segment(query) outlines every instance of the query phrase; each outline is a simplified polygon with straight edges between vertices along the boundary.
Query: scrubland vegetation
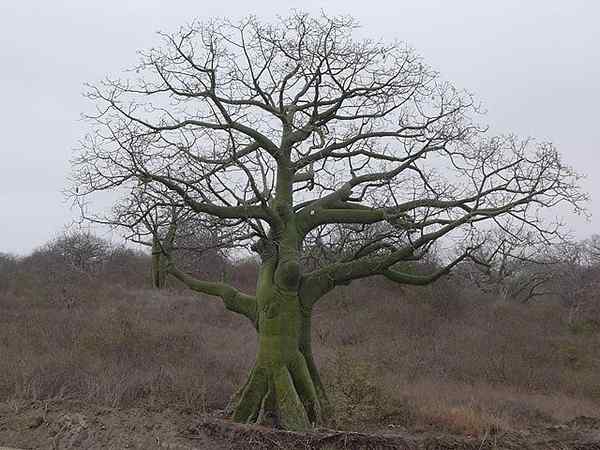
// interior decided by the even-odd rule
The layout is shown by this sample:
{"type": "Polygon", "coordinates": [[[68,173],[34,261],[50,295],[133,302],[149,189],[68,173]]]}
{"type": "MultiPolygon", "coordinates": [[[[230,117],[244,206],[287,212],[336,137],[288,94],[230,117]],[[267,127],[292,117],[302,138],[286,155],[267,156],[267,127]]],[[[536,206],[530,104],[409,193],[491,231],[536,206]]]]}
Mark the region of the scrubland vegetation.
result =
{"type": "MultiPolygon", "coordinates": [[[[251,15],[236,22],[226,19],[196,20],[172,33],[160,33],[162,45],[139,53],[139,61],[125,76],[109,76],[86,87],[92,110],[84,114],[88,128],[74,155],[66,196],[80,211],[81,222],[107,226],[128,241],[147,248],[147,253],[115,246],[87,233],[67,233],[25,257],[2,256],[0,275],[2,357],[0,391],[4,402],[71,401],[113,408],[174,409],[221,422],[218,427],[291,436],[306,436],[324,427],[366,431],[409,430],[484,436],[475,446],[481,450],[487,436],[503,432],[528,437],[532,427],[552,427],[578,416],[591,426],[574,438],[597,440],[600,399],[600,300],[600,237],[574,244],[565,214],[586,216],[589,197],[581,187],[582,176],[567,164],[551,141],[490,134],[479,101],[469,92],[453,85],[407,44],[357,38],[355,18],[294,12],[269,24],[251,15]],[[97,200],[108,191],[117,195],[109,208],[99,210],[97,200]]],[[[93,439],[83,419],[68,419],[68,428],[78,422],[74,447],[93,439]]],[[[48,424],[45,411],[28,428],[48,424]]],[[[249,447],[244,431],[240,449],[249,447]]],[[[6,426],[0,409],[0,431],[6,426]]]]}
{"type": "MultiPolygon", "coordinates": [[[[401,287],[386,280],[375,278],[335,290],[319,304],[314,316],[313,345],[335,413],[335,424],[342,429],[363,430],[400,429],[445,431],[455,433],[481,435],[496,430],[518,430],[530,426],[547,425],[579,416],[597,416],[600,409],[600,305],[597,286],[600,279],[600,267],[583,245],[579,248],[586,261],[547,267],[551,273],[545,294],[525,302],[482,291],[461,270],[426,287],[401,287]]],[[[25,257],[0,256],[0,374],[0,402],[53,399],[78,400],[124,409],[133,405],[154,408],[172,407],[195,414],[223,409],[253,364],[256,348],[256,334],[249,322],[225,310],[220,301],[194,294],[171,278],[166,289],[151,289],[149,255],[111,245],[94,236],[74,234],[59,238],[25,257]]],[[[253,293],[257,267],[253,261],[229,262],[214,256],[198,259],[196,270],[214,278],[226,276],[237,287],[253,293]]]]}

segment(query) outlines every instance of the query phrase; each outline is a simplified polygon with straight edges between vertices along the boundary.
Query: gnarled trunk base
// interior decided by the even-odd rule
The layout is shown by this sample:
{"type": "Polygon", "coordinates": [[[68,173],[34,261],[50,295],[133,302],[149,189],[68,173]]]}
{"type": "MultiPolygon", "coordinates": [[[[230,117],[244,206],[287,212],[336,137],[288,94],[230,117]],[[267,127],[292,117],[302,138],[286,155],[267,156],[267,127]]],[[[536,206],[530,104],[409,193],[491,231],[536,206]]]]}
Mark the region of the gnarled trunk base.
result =
{"type": "Polygon", "coordinates": [[[323,421],[321,401],[304,357],[299,351],[289,364],[265,366],[258,364],[253,368],[247,381],[234,399],[235,407],[232,417],[234,421],[245,423],[252,423],[275,426],[290,430],[306,430],[323,421]]]}
{"type": "Polygon", "coordinates": [[[258,352],[255,365],[251,371],[247,381],[233,399],[233,420],[238,422],[264,424],[296,431],[309,430],[313,425],[323,423],[323,411],[328,410],[323,388],[312,358],[310,328],[311,311],[304,306],[298,294],[300,275],[300,266],[297,259],[298,243],[295,227],[291,226],[283,232],[277,245],[265,241],[261,252],[262,264],[257,285],[257,310],[258,352]]]}
{"type": "Polygon", "coordinates": [[[312,355],[311,343],[310,312],[301,313],[299,308],[290,308],[283,328],[278,328],[279,333],[272,333],[273,327],[268,322],[262,321],[263,328],[259,327],[259,348],[256,362],[245,383],[234,396],[228,408],[228,412],[234,421],[242,423],[253,423],[291,430],[305,430],[324,423],[330,416],[331,410],[312,355]]]}

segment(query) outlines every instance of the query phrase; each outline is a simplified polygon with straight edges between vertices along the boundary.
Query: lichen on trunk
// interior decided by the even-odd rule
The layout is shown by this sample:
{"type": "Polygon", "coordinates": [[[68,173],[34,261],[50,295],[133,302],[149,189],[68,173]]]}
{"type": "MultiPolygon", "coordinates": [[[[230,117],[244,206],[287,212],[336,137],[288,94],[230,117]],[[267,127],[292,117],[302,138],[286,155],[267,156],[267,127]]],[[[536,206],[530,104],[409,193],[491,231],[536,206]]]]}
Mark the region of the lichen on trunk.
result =
{"type": "Polygon", "coordinates": [[[262,260],[256,291],[257,308],[258,353],[255,364],[245,384],[236,395],[232,419],[239,422],[268,424],[291,430],[305,430],[316,424],[322,423],[324,418],[323,412],[328,410],[323,388],[311,354],[310,337],[310,326],[311,314],[303,306],[299,296],[300,268],[298,261],[298,247],[295,226],[292,221],[275,239],[262,242],[258,249],[262,260]]]}
{"type": "Polygon", "coordinates": [[[305,430],[323,421],[323,390],[310,354],[310,365],[304,353],[311,350],[301,347],[301,337],[305,319],[301,313],[297,293],[283,292],[278,289],[272,289],[269,297],[263,299],[259,296],[258,346],[257,359],[246,383],[237,395],[233,419],[238,422],[268,424],[291,430],[305,430]],[[314,366],[311,372],[309,365],[314,366]],[[312,374],[317,374],[317,380],[312,374]]]}

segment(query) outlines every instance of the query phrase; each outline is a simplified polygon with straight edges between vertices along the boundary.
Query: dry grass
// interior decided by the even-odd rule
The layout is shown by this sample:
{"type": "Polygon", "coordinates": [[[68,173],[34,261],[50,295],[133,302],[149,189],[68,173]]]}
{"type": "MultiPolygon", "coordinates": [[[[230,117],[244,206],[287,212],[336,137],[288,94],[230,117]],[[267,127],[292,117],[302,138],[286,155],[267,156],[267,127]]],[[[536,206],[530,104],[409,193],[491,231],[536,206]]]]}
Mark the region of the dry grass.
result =
{"type": "Polygon", "coordinates": [[[340,290],[318,307],[315,331],[316,351],[338,406],[338,421],[346,427],[365,428],[387,426],[436,430],[482,435],[498,429],[517,429],[569,419],[579,415],[595,416],[600,410],[600,381],[597,376],[600,371],[600,333],[574,333],[567,323],[567,313],[560,305],[548,303],[525,305],[500,303],[466,294],[447,285],[407,290],[400,294],[398,289],[372,283],[340,290]],[[348,402],[360,404],[348,406],[348,402]]]}
{"type": "MultiPolygon", "coordinates": [[[[338,290],[322,301],[316,311],[314,333],[315,350],[337,412],[337,425],[347,428],[368,429],[387,427],[430,429],[481,435],[500,429],[513,429],[585,415],[597,415],[600,408],[600,361],[600,335],[596,333],[574,333],[565,321],[566,313],[560,305],[546,304],[532,305],[496,304],[489,299],[470,297],[447,281],[432,287],[402,290],[375,280],[338,290]]],[[[254,331],[245,321],[224,310],[218,301],[175,289],[159,292],[142,288],[144,277],[119,279],[118,275],[54,280],[48,273],[22,270],[0,284],[0,375],[0,401],[23,399],[73,398],[117,407],[142,403],[152,407],[175,406],[197,412],[223,407],[252,364],[255,350],[254,331]]],[[[254,268],[248,264],[232,275],[232,283],[252,290],[254,268]]]]}
{"type": "Polygon", "coordinates": [[[108,288],[101,295],[95,294],[94,303],[81,299],[73,306],[46,305],[36,300],[3,295],[1,299],[0,341],[4,350],[0,370],[4,375],[0,380],[0,392],[4,398],[14,396],[34,400],[48,398],[76,398],[117,406],[143,401],[156,404],[173,402],[190,409],[203,409],[221,406],[250,364],[254,350],[250,327],[223,311],[218,304],[175,292],[167,294],[149,290],[108,288]]]}

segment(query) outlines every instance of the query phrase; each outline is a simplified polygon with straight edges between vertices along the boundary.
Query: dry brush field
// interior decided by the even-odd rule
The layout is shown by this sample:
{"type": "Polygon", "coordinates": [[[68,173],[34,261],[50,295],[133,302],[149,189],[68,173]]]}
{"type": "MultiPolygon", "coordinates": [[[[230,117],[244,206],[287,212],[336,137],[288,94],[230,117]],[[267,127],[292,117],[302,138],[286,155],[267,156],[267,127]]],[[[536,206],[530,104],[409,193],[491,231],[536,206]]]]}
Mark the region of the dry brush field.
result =
{"type": "MultiPolygon", "coordinates": [[[[34,266],[23,260],[13,272],[5,270],[0,283],[0,405],[0,443],[30,448],[75,448],[91,441],[89,435],[65,438],[66,430],[77,426],[94,430],[94,439],[99,448],[149,447],[147,440],[175,439],[201,414],[219,414],[251,365],[255,352],[254,330],[245,322],[225,310],[218,301],[193,294],[174,285],[162,291],[146,288],[147,258],[127,255],[109,270],[86,275],[34,266]]],[[[538,301],[526,305],[498,300],[469,289],[450,276],[429,287],[403,289],[375,279],[338,290],[318,305],[312,339],[336,413],[335,428],[370,433],[441,433],[479,439],[504,433],[557,429],[578,417],[600,417],[600,333],[590,320],[580,327],[568,322],[570,312],[558,302],[538,301]]],[[[230,270],[232,282],[250,291],[255,267],[247,262],[230,270]]],[[[216,448],[216,441],[204,448],[216,448]]]]}

